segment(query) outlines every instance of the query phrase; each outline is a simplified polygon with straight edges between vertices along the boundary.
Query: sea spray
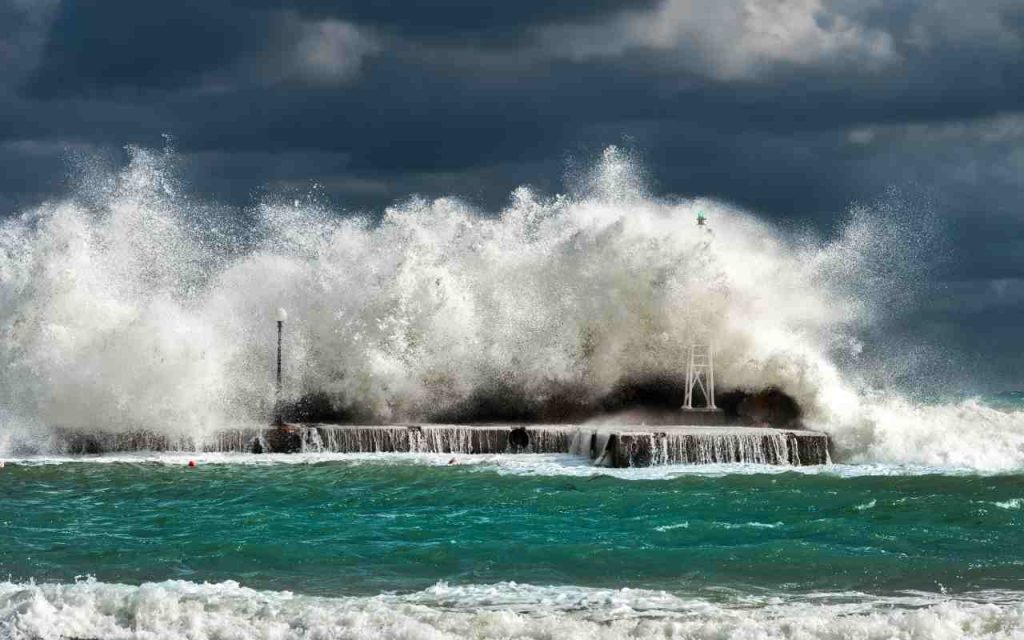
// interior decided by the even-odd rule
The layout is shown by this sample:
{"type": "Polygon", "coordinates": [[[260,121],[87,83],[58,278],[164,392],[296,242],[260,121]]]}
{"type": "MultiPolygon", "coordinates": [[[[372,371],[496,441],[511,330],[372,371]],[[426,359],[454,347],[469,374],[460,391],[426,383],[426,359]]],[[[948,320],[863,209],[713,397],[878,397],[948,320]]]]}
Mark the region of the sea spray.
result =
{"type": "Polygon", "coordinates": [[[275,637],[283,640],[314,637],[445,638],[494,638],[638,639],[853,638],[1009,639],[1019,637],[1024,605],[996,594],[981,594],[979,599],[954,599],[924,594],[900,598],[856,599],[849,594],[813,594],[807,599],[752,598],[729,604],[636,589],[602,590],[573,587],[539,587],[509,583],[486,585],[450,586],[444,583],[406,596],[382,596],[363,598],[319,598],[249,589],[232,582],[199,585],[178,580],[137,586],[81,581],[74,584],[0,584],[0,633],[12,640],[73,637],[151,638],[275,637]]]}
{"type": "Polygon", "coordinates": [[[282,305],[291,313],[286,336],[286,397],[320,397],[337,415],[372,421],[428,420],[496,402],[529,416],[553,407],[584,416],[622,385],[654,379],[680,381],[689,337],[699,327],[712,331],[720,387],[756,390],[776,386],[800,402],[807,425],[831,432],[841,458],[1012,469],[1024,463],[1024,417],[1012,411],[995,413],[975,404],[920,408],[894,395],[875,399],[862,393],[836,363],[857,360],[858,334],[908,295],[921,240],[908,232],[907,222],[879,224],[869,210],[859,209],[831,241],[784,233],[742,210],[711,200],[660,200],[645,194],[631,158],[612,147],[569,195],[548,197],[520,187],[502,212],[483,214],[456,198],[415,199],[387,208],[378,221],[342,215],[308,203],[265,202],[248,213],[255,222],[233,245],[227,219],[179,194],[167,156],[134,149],[128,166],[102,183],[6,220],[0,226],[0,400],[8,448],[15,429],[44,441],[51,428],[91,431],[150,430],[203,441],[220,430],[264,423],[273,403],[273,312],[282,305]],[[705,211],[714,233],[710,239],[693,222],[698,211],[705,211]]]}

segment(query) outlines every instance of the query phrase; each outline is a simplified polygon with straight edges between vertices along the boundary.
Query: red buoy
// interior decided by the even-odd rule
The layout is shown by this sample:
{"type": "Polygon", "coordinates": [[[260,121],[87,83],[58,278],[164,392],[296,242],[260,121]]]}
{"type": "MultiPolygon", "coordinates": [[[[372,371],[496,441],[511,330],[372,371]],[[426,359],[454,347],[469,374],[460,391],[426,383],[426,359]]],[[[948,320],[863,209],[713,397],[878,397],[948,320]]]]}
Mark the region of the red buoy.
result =
{"type": "Polygon", "coordinates": [[[190,460],[188,463],[188,467],[191,468],[197,467],[196,466],[196,464],[194,460],[190,460]]]}

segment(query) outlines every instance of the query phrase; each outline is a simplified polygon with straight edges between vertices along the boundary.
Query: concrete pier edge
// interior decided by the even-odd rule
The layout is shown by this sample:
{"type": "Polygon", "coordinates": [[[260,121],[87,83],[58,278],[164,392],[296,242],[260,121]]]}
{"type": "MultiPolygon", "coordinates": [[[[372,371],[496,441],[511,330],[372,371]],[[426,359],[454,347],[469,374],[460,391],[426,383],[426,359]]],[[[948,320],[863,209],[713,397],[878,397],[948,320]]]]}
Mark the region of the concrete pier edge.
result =
{"type": "Polygon", "coordinates": [[[73,454],[93,454],[136,451],[187,452],[290,453],[305,451],[348,453],[434,453],[457,454],[542,453],[574,454],[591,459],[594,464],[624,468],[668,464],[752,463],[778,465],[817,465],[830,463],[828,435],[814,431],[743,426],[656,425],[504,424],[488,425],[438,424],[358,425],[313,424],[287,424],[279,427],[255,428],[221,432],[203,442],[145,432],[83,434],[66,430],[58,438],[62,452],[73,454]]]}

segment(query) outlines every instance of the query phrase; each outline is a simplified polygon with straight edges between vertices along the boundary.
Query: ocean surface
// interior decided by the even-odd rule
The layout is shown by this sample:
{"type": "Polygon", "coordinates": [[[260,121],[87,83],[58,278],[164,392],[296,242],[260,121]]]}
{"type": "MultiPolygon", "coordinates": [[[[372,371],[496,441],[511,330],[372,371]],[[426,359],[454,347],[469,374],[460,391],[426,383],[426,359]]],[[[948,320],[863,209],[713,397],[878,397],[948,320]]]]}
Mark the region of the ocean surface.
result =
{"type": "Polygon", "coordinates": [[[1024,638],[1024,476],[875,465],[839,465],[799,469],[746,466],[670,467],[630,470],[597,469],[569,456],[455,456],[378,455],[255,456],[212,454],[11,460],[0,472],[0,636],[6,638],[819,638],[1024,638]]]}
{"type": "Polygon", "coordinates": [[[372,213],[335,210],[316,198],[267,197],[243,212],[200,198],[178,177],[173,153],[131,148],[122,168],[100,161],[39,204],[0,220],[0,461],[0,639],[276,640],[514,638],[902,639],[1024,638],[1024,396],[968,397],[979,390],[1020,389],[1020,379],[992,379],[983,354],[958,354],[912,327],[919,301],[935,294],[931,270],[945,251],[928,214],[895,196],[849,210],[829,233],[777,226],[744,209],[708,198],[654,198],[632,156],[612,146],[556,195],[521,186],[500,211],[483,211],[460,197],[414,198],[372,213]],[[603,420],[681,405],[685,372],[694,335],[712,345],[719,392],[779,390],[800,407],[805,426],[830,434],[836,465],[802,469],[737,466],[609,470],[554,456],[348,456],[202,456],[158,455],[60,459],[60,432],[145,432],[206,443],[221,430],[265,425],[280,400],[325,418],[373,423],[603,420]],[[278,336],[282,345],[282,385],[275,384],[278,336]],[[288,316],[278,335],[278,307],[288,316]]]}

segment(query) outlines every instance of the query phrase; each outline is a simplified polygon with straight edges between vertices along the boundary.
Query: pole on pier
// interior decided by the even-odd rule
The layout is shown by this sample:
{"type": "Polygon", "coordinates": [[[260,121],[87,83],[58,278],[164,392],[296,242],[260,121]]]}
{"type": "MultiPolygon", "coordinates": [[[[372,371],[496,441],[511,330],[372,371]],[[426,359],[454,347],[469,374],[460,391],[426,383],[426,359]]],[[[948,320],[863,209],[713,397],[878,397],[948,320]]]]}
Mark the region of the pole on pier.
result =
{"type": "Polygon", "coordinates": [[[284,426],[282,411],[281,395],[282,389],[282,345],[283,327],[284,323],[287,319],[287,313],[285,309],[279,308],[277,312],[277,350],[276,373],[275,400],[275,413],[274,426],[284,426]]]}

